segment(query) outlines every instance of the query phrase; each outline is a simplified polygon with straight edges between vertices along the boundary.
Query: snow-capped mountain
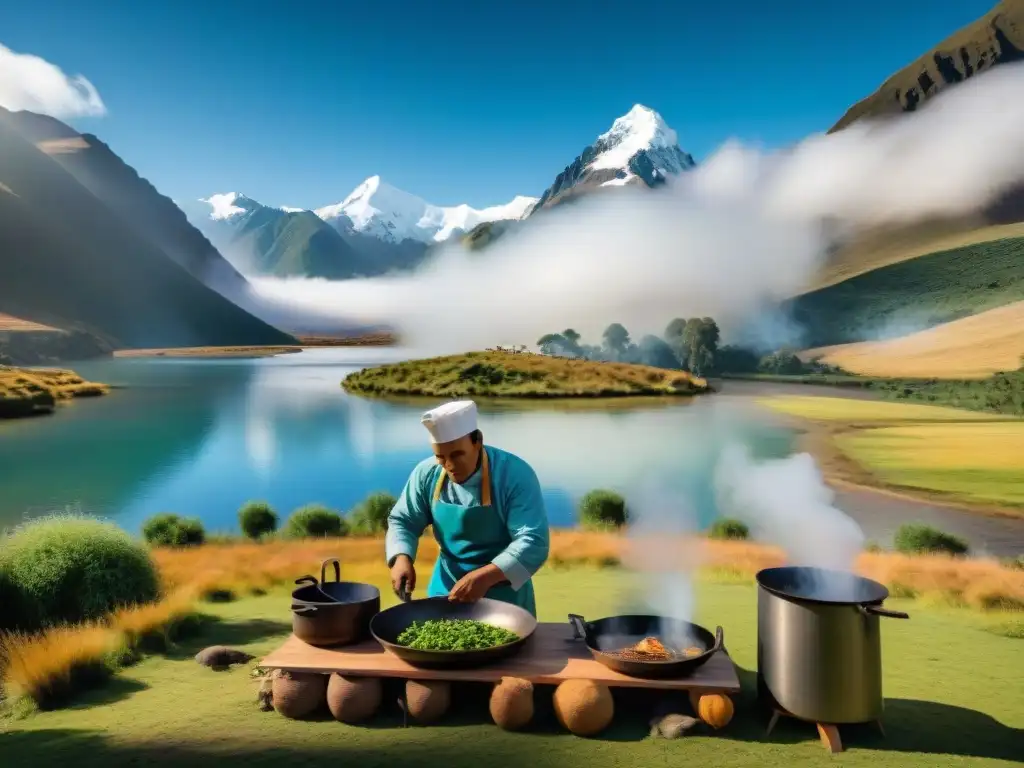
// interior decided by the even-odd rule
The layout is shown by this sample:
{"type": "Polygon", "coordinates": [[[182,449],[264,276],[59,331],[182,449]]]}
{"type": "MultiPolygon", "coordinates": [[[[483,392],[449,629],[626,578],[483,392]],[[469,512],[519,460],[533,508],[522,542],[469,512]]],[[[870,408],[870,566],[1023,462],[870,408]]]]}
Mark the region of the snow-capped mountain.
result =
{"type": "Polygon", "coordinates": [[[668,177],[679,174],[695,166],[692,156],[679,148],[677,134],[656,111],[637,103],[629,112],[614,121],[609,131],[602,134],[556,177],[555,182],[546,190],[533,210],[552,205],[587,188],[615,186],[638,183],[653,187],[665,182],[668,177]]]}
{"type": "Polygon", "coordinates": [[[518,196],[509,203],[478,210],[464,204],[452,207],[435,206],[418,197],[383,182],[378,175],[366,180],[341,202],[315,210],[317,215],[343,232],[354,232],[374,236],[387,242],[397,243],[408,240],[429,244],[445,241],[454,234],[467,232],[482,222],[521,218],[538,202],[536,198],[518,196]]]}
{"type": "Polygon", "coordinates": [[[429,204],[422,199],[382,182],[378,175],[364,181],[340,203],[312,211],[291,207],[269,207],[239,192],[219,193],[180,206],[192,221],[237,268],[248,274],[339,278],[374,275],[414,267],[421,262],[428,247],[467,232],[483,222],[521,219],[534,206],[537,198],[517,197],[509,203],[478,210],[466,205],[443,207],[429,204]]]}

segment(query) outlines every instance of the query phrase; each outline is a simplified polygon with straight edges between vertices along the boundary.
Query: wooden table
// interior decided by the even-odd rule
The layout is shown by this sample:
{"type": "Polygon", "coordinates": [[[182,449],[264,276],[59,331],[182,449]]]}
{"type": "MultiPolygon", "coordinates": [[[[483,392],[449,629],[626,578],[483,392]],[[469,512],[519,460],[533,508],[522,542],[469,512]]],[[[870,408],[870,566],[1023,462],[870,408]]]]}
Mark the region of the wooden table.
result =
{"type": "Polygon", "coordinates": [[[734,664],[725,651],[719,651],[689,677],[677,679],[643,679],[626,676],[609,669],[593,659],[584,642],[573,639],[571,626],[567,623],[541,623],[517,655],[474,669],[423,669],[412,666],[385,650],[374,640],[339,648],[318,648],[305,643],[293,635],[282,646],[262,660],[261,667],[308,673],[339,673],[343,675],[465,682],[497,682],[503,677],[523,678],[537,684],[557,684],[570,679],[588,679],[614,687],[644,688],[666,691],[683,691],[693,694],[713,693],[732,694],[740,691],[740,684],[734,664]]]}

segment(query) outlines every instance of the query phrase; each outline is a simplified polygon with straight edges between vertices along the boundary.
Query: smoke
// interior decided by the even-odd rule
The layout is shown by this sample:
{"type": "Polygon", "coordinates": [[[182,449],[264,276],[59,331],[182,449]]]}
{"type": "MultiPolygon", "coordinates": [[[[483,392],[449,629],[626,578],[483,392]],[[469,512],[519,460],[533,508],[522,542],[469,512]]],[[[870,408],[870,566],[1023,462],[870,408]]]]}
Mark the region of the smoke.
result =
{"type": "Polygon", "coordinates": [[[723,452],[716,468],[714,479],[721,513],[747,523],[754,539],[779,546],[786,552],[788,564],[851,571],[864,543],[864,534],[855,521],[833,505],[834,493],[826,486],[812,455],[802,453],[783,459],[755,462],[744,447],[732,444],[723,452]]]}
{"type": "MultiPolygon", "coordinates": [[[[765,152],[730,140],[702,165],[655,191],[629,186],[603,190],[530,218],[479,253],[454,244],[444,247],[416,273],[347,281],[254,279],[262,296],[317,309],[328,317],[395,326],[410,345],[427,353],[443,353],[503,344],[530,344],[543,334],[571,326],[593,340],[610,322],[622,322],[637,337],[648,332],[660,333],[670,318],[710,314],[727,330],[755,325],[764,307],[804,290],[820,264],[830,237],[880,225],[968,212],[986,204],[1024,177],[1024,65],[1004,65],[947,90],[917,111],[889,121],[857,124],[833,135],[815,135],[785,151],[765,152]]],[[[770,341],[786,329],[776,323],[770,341]]]]}

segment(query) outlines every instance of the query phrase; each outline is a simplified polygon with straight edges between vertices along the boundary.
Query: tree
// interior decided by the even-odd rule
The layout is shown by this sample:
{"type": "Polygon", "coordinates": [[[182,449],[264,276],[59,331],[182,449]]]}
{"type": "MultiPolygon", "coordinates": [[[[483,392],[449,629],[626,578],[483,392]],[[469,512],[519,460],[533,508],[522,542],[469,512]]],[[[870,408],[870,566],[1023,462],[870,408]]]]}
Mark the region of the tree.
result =
{"type": "Polygon", "coordinates": [[[715,355],[714,368],[718,373],[753,373],[758,370],[759,358],[757,354],[748,349],[739,346],[725,345],[718,350],[715,355]]]}
{"type": "Polygon", "coordinates": [[[542,353],[548,355],[554,355],[565,354],[567,344],[565,339],[562,335],[549,333],[544,335],[537,341],[537,345],[542,353]]]}
{"type": "Polygon", "coordinates": [[[672,347],[664,340],[652,335],[646,335],[641,340],[638,346],[638,361],[643,364],[661,368],[672,369],[680,369],[680,363],[672,347]]]}
{"type": "Polygon", "coordinates": [[[763,373],[782,375],[797,375],[803,372],[804,368],[803,364],[797,356],[790,351],[786,350],[780,350],[769,355],[762,357],[758,365],[758,370],[763,373]]]}
{"type": "Polygon", "coordinates": [[[605,329],[603,335],[604,345],[613,356],[617,357],[625,352],[630,343],[630,337],[626,328],[619,323],[613,323],[605,329]]]}
{"type": "Polygon", "coordinates": [[[691,318],[687,320],[683,330],[682,343],[688,354],[688,363],[690,370],[698,376],[712,368],[720,336],[720,332],[716,322],[711,317],[691,318]]]}
{"type": "Polygon", "coordinates": [[[687,367],[689,358],[689,349],[684,342],[684,333],[687,322],[684,318],[674,318],[667,326],[664,333],[664,338],[672,350],[681,367],[687,367]]]}

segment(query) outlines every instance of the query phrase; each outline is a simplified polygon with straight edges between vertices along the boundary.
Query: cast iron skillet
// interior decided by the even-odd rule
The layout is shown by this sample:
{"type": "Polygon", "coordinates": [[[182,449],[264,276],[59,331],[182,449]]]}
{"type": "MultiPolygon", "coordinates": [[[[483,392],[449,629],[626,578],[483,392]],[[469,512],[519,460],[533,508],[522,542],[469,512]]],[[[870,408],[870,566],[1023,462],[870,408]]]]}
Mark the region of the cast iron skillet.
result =
{"type": "Polygon", "coordinates": [[[533,634],[537,625],[537,619],[527,611],[515,605],[494,599],[483,598],[474,603],[451,603],[447,597],[439,597],[411,600],[403,585],[398,594],[403,602],[377,614],[370,622],[370,633],[387,650],[413,666],[434,669],[474,668],[516,654],[533,634]],[[397,644],[397,638],[413,623],[433,619],[463,619],[474,620],[498,626],[516,633],[519,639],[509,643],[484,649],[450,651],[418,650],[397,644]]]}
{"type": "Polygon", "coordinates": [[[627,676],[641,678],[679,678],[688,676],[709,660],[714,653],[723,649],[723,629],[719,626],[714,634],[701,626],[680,620],[650,615],[625,615],[609,617],[588,623],[581,615],[569,614],[569,619],[576,640],[584,640],[594,659],[606,667],[627,676]],[[673,648],[684,642],[684,647],[697,646],[705,650],[698,656],[648,661],[621,657],[614,652],[631,646],[647,637],[657,638],[668,648],[673,648]]]}
{"type": "Polygon", "coordinates": [[[293,632],[301,640],[315,646],[341,645],[360,642],[368,636],[370,618],[380,611],[380,592],[378,588],[368,584],[340,581],[340,563],[335,557],[324,561],[321,568],[321,582],[312,576],[305,576],[295,581],[302,586],[292,592],[293,632]],[[335,580],[331,582],[326,581],[326,567],[333,564],[335,580]]]}

